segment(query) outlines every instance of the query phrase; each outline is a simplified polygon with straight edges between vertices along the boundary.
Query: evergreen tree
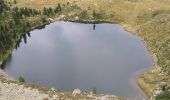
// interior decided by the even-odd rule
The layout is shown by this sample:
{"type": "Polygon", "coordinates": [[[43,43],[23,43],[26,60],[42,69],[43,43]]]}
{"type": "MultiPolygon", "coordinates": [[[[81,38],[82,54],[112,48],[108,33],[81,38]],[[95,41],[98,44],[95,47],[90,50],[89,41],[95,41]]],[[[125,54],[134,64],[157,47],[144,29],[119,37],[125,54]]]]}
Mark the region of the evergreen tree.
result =
{"type": "Polygon", "coordinates": [[[60,3],[57,4],[59,5],[55,8],[54,12],[57,13],[61,11],[62,9],[60,3]]]}

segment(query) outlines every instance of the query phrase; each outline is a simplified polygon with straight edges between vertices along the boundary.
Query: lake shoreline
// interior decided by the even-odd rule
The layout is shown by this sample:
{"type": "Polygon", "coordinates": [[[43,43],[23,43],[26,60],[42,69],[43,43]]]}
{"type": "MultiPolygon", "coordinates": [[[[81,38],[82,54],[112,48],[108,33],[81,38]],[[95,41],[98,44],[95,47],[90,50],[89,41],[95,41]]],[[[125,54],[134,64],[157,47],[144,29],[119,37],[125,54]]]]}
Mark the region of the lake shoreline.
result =
{"type": "MultiPolygon", "coordinates": [[[[141,37],[136,34],[135,34],[132,32],[128,30],[128,27],[120,23],[115,23],[109,20],[110,21],[102,20],[92,20],[94,21],[86,20],[78,20],[70,19],[66,20],[62,18],[60,19],[55,19],[49,20],[45,23],[44,23],[41,25],[36,26],[31,28],[29,31],[29,32],[35,29],[38,29],[47,25],[54,22],[59,21],[66,21],[80,23],[86,23],[90,24],[89,23],[93,24],[96,23],[94,24],[99,23],[105,23],[118,24],[122,26],[125,30],[125,31],[129,32],[133,35],[139,37],[144,45],[144,46],[151,56],[155,64],[155,59],[153,54],[150,50],[146,43],[145,42],[142,38],[143,37],[141,37]]],[[[139,79],[141,75],[147,72],[153,68],[155,67],[153,66],[149,67],[148,69],[137,74],[138,75],[134,77],[137,77],[137,79],[135,83],[135,84],[139,84],[137,85],[141,90],[145,91],[141,88],[143,87],[138,83],[138,77],[139,79]]],[[[5,76],[2,78],[9,80],[11,80],[10,75],[9,77],[6,73],[5,75],[5,72],[1,73],[0,71],[0,76],[5,76]]],[[[146,95],[148,96],[147,93],[146,95]]]]}
{"type": "MultiPolygon", "coordinates": [[[[121,26],[124,30],[128,32],[134,36],[138,37],[140,39],[146,50],[148,52],[152,59],[153,63],[153,64],[152,66],[148,66],[148,68],[140,70],[141,71],[135,72],[135,76],[133,76],[135,80],[135,84],[137,84],[139,91],[143,92],[144,94],[147,98],[151,98],[152,100],[152,95],[148,94],[144,88],[142,87],[146,87],[138,81],[140,80],[138,79],[144,79],[140,76],[144,75],[150,71],[154,70],[157,68],[154,66],[158,66],[156,62],[157,60],[156,55],[153,53],[152,52],[150,48],[147,44],[146,41],[144,41],[143,37],[138,35],[136,32],[132,31],[133,27],[129,27],[129,26],[122,23],[116,23],[112,21],[108,20],[107,22],[107,20],[93,21],[86,21],[82,20],[84,21],[80,21],[81,23],[86,22],[84,23],[89,23],[94,24],[92,23],[96,22],[100,23],[101,22],[113,24],[117,24],[121,26]]],[[[73,22],[75,21],[73,20],[67,20],[73,22]]],[[[154,92],[153,90],[152,92],[154,92]]]]}
{"type": "MultiPolygon", "coordinates": [[[[80,93],[75,92],[76,88],[73,92],[66,91],[62,92],[52,88],[48,88],[34,84],[30,83],[24,83],[20,82],[17,80],[8,75],[4,70],[0,69],[0,86],[4,89],[1,92],[3,91],[4,94],[0,97],[3,98],[12,98],[9,96],[7,96],[6,92],[10,92],[11,91],[6,91],[6,88],[13,90],[15,90],[15,86],[14,88],[13,85],[17,86],[18,88],[22,88],[24,89],[19,90],[24,92],[26,91],[24,90],[29,91],[30,88],[33,88],[33,90],[31,89],[31,91],[35,92],[38,90],[41,93],[35,93],[29,95],[31,96],[22,95],[21,97],[26,97],[31,99],[32,97],[32,95],[37,95],[37,98],[41,97],[41,99],[54,99],[59,98],[61,99],[66,98],[64,99],[73,98],[80,98],[84,99],[86,98],[90,99],[94,98],[98,99],[100,98],[116,100],[120,100],[124,99],[122,97],[118,97],[114,95],[98,94],[94,94],[91,92],[87,93],[85,92],[81,92],[80,90],[80,93]],[[11,85],[6,85],[9,84],[11,85]],[[4,85],[5,83],[5,87],[4,85]]],[[[31,28],[29,31],[25,32],[26,35],[26,33],[36,29],[40,29],[47,25],[57,21],[65,21],[62,19],[59,19],[51,21],[48,20],[47,22],[37,26],[31,28]]],[[[15,94],[11,93],[7,93],[10,94],[16,98],[20,98],[20,95],[19,96],[15,94]]],[[[5,61],[4,59],[1,65],[5,64],[5,63],[8,59],[8,57],[6,57],[5,61]]],[[[13,47],[9,54],[9,56],[10,56],[14,48],[13,47]]],[[[16,90],[16,92],[20,92],[18,91],[16,90]]]]}

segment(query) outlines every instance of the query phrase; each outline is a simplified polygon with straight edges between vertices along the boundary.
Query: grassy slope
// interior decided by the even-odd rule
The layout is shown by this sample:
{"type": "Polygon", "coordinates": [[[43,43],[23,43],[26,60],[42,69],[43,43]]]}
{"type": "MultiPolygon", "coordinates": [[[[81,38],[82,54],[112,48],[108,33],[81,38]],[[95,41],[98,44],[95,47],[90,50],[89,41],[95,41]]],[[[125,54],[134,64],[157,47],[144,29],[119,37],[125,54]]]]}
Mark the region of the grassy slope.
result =
{"type": "Polygon", "coordinates": [[[168,75],[158,75],[158,69],[161,68],[163,72],[164,73],[168,73],[169,70],[170,72],[170,55],[169,57],[170,51],[170,28],[169,30],[170,24],[170,0],[102,0],[98,1],[94,0],[17,0],[17,6],[21,7],[25,7],[24,6],[38,9],[42,9],[44,6],[47,7],[55,7],[58,3],[65,4],[69,1],[70,2],[76,1],[76,4],[82,8],[82,9],[87,10],[89,15],[92,15],[92,13],[94,9],[98,12],[104,14],[103,19],[108,21],[115,22],[122,24],[127,30],[140,36],[145,41],[148,48],[154,55],[155,65],[156,67],[143,75],[141,77],[138,82],[148,95],[152,95],[152,93],[156,85],[163,81],[167,84],[170,84],[170,76],[168,75]]]}

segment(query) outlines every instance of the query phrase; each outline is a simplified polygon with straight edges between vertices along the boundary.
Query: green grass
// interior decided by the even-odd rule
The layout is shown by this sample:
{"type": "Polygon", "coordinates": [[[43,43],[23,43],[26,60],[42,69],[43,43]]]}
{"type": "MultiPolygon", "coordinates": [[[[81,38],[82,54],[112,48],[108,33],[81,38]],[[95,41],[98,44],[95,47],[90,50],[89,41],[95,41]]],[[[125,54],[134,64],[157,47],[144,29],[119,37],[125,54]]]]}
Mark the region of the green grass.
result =
{"type": "Polygon", "coordinates": [[[160,94],[156,97],[156,100],[169,100],[170,98],[170,91],[166,91],[160,94]]]}
{"type": "Polygon", "coordinates": [[[25,83],[25,80],[23,75],[20,75],[18,80],[20,81],[18,82],[22,82],[25,83]]]}
{"type": "Polygon", "coordinates": [[[80,16],[81,20],[86,20],[91,21],[91,19],[90,19],[93,15],[93,10],[95,10],[98,14],[102,16],[99,20],[103,21],[107,21],[120,24],[124,27],[129,31],[141,37],[144,41],[149,51],[157,57],[154,58],[155,64],[156,62],[155,66],[158,66],[161,70],[161,72],[155,71],[150,71],[146,74],[142,75],[139,83],[141,87],[148,95],[152,95],[152,93],[156,85],[158,85],[163,81],[165,81],[169,86],[170,82],[170,5],[170,0],[102,0],[98,1],[94,0],[32,0],[21,0],[17,0],[18,4],[14,6],[23,7],[29,7],[37,9],[43,9],[43,7],[56,7],[57,3],[61,3],[61,5],[65,4],[65,6],[68,1],[69,2],[73,4],[74,1],[77,6],[83,10],[78,9],[76,10],[77,9],[72,10],[72,8],[63,10],[68,13],[62,13],[67,16],[65,17],[68,19],[72,19],[73,21],[75,16],[80,16]],[[165,75],[158,75],[159,73],[163,73],[165,75]],[[69,14],[71,14],[74,16],[69,17],[69,14]],[[81,14],[85,15],[87,16],[81,16],[81,14]]]}

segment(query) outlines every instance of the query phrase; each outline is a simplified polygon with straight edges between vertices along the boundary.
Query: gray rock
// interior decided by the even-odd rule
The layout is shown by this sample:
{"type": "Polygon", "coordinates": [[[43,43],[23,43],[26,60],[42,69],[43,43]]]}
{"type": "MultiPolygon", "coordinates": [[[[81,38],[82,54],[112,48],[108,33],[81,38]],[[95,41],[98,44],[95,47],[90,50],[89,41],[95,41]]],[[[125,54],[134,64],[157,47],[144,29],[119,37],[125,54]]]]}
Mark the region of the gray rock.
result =
{"type": "Polygon", "coordinates": [[[81,90],[80,89],[75,89],[72,93],[72,95],[75,95],[73,96],[81,94],[81,90]]]}

